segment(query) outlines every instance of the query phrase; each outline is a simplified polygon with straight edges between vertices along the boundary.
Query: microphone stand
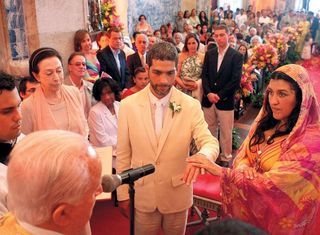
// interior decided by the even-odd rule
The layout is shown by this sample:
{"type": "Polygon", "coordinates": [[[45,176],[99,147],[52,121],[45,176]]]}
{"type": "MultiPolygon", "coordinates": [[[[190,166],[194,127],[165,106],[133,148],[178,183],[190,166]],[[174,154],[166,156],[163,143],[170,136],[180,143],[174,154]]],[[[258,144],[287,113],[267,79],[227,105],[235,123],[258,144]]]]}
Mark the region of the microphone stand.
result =
{"type": "Polygon", "coordinates": [[[135,222],[134,215],[135,206],[134,204],[135,196],[134,181],[132,180],[130,180],[129,185],[129,190],[130,206],[130,235],[134,235],[135,231],[134,233],[134,220],[135,222]]]}

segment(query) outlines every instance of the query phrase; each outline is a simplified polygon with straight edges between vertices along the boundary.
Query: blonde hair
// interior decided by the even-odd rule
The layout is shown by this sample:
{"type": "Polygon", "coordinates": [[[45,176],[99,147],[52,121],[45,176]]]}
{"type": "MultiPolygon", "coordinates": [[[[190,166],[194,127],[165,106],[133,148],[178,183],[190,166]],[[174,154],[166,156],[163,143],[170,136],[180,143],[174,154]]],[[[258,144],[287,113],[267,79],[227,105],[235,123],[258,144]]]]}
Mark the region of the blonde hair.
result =
{"type": "Polygon", "coordinates": [[[100,161],[92,147],[89,144],[81,135],[63,130],[50,130],[35,132],[30,134],[17,144],[10,155],[8,167],[8,202],[9,210],[13,212],[17,219],[36,225],[48,221],[55,207],[62,203],[74,204],[80,201],[89,188],[92,178],[89,168],[93,165],[92,161],[100,161]]]}

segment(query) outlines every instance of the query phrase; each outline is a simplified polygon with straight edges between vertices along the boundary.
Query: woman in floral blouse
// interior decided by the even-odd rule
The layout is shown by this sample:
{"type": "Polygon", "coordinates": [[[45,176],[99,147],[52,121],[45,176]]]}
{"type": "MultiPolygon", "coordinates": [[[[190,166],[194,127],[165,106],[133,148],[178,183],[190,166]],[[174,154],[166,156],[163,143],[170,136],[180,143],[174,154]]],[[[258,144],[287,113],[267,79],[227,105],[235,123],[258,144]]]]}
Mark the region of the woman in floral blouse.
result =
{"type": "Polygon", "coordinates": [[[179,56],[178,63],[178,71],[176,79],[177,85],[182,91],[201,101],[202,93],[201,79],[202,67],[204,58],[203,54],[198,52],[200,43],[198,36],[193,33],[191,33],[186,36],[184,47],[182,52],[179,56]]]}

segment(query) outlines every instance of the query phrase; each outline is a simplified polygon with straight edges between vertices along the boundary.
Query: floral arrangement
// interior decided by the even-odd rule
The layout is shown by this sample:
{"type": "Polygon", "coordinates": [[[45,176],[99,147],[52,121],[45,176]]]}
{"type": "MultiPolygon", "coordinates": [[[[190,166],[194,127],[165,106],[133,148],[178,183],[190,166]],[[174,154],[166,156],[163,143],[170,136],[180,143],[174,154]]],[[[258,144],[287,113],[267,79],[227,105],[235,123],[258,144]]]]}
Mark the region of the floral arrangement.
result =
{"type": "Polygon", "coordinates": [[[281,59],[285,58],[288,49],[287,40],[287,39],[283,34],[279,33],[275,33],[268,36],[267,43],[271,44],[274,48],[276,48],[278,53],[279,59],[281,59]]]}
{"type": "Polygon", "coordinates": [[[285,27],[283,28],[283,32],[287,37],[288,41],[298,42],[297,41],[299,37],[299,34],[297,30],[296,29],[296,28],[288,26],[289,27],[285,27]]]}
{"type": "Polygon", "coordinates": [[[101,7],[102,23],[105,31],[106,31],[111,27],[116,27],[122,30],[124,29],[124,25],[120,20],[120,16],[117,14],[116,7],[114,0],[102,0],[101,3],[101,7]]]}
{"type": "Polygon", "coordinates": [[[244,64],[242,70],[242,74],[240,84],[240,88],[241,88],[240,92],[243,97],[248,97],[254,90],[252,82],[257,80],[257,77],[253,72],[256,66],[254,65],[248,64],[244,64]]]}
{"type": "Polygon", "coordinates": [[[259,69],[264,69],[268,68],[271,73],[272,68],[276,67],[279,63],[277,49],[275,48],[270,44],[261,44],[253,48],[253,53],[249,60],[248,64],[257,66],[255,67],[259,69]]]}
{"type": "Polygon", "coordinates": [[[175,113],[179,113],[181,110],[182,109],[180,104],[176,104],[176,102],[174,101],[169,103],[169,107],[172,111],[172,116],[173,118],[175,113]]]}

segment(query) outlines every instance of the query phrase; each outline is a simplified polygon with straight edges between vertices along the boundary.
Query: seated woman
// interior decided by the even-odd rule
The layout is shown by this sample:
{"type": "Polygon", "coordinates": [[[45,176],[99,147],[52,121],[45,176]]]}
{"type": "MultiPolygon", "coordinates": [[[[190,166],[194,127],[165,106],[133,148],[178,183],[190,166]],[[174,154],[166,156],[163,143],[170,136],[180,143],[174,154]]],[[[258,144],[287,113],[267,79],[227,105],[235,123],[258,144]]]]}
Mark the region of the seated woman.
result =
{"type": "Polygon", "coordinates": [[[92,42],[88,31],[86,30],[77,30],[74,36],[74,48],[75,52],[83,52],[86,58],[86,62],[87,72],[85,78],[87,80],[93,82],[99,78],[100,64],[96,56],[96,51],[92,49],[92,42]]]}
{"type": "Polygon", "coordinates": [[[153,30],[151,26],[147,21],[147,19],[145,15],[140,15],[138,19],[139,22],[136,24],[135,28],[135,32],[145,33],[147,35],[151,35],[153,32],[153,30]]]}
{"type": "Polygon", "coordinates": [[[176,78],[177,86],[179,88],[185,93],[190,95],[195,98],[201,101],[202,95],[201,75],[204,56],[202,53],[198,52],[200,44],[199,39],[197,35],[193,33],[189,33],[186,37],[184,46],[183,51],[179,54],[178,63],[178,70],[176,78]]]}
{"type": "Polygon", "coordinates": [[[122,99],[123,99],[141,90],[146,87],[149,82],[149,79],[147,71],[143,67],[139,67],[135,69],[133,78],[134,86],[126,90],[122,93],[122,99]]]}
{"type": "Polygon", "coordinates": [[[64,78],[62,63],[62,59],[59,53],[53,48],[44,47],[33,52],[29,60],[29,69],[30,75],[40,83],[40,87],[27,99],[24,100],[21,105],[22,119],[22,124],[21,129],[23,134],[28,134],[32,132],[41,130],[58,129],[73,131],[87,137],[88,135],[88,129],[79,90],[73,86],[62,85],[64,78]]]}
{"type": "Polygon", "coordinates": [[[112,79],[99,79],[94,83],[93,90],[93,95],[95,99],[99,102],[91,108],[88,119],[89,131],[89,139],[93,146],[97,147],[101,147],[112,146],[113,150],[113,155],[115,155],[115,151],[117,140],[117,136],[118,122],[117,120],[120,103],[120,89],[116,82],[112,79]]]}
{"type": "Polygon", "coordinates": [[[240,150],[234,161],[233,169],[223,168],[203,157],[192,157],[187,160],[195,166],[206,169],[212,174],[221,176],[222,201],[226,217],[231,217],[239,219],[257,226],[272,234],[318,234],[318,225],[320,221],[320,199],[319,195],[320,159],[320,111],[316,96],[307,72],[301,65],[290,64],[281,67],[272,73],[270,82],[267,88],[264,104],[240,150]]]}

